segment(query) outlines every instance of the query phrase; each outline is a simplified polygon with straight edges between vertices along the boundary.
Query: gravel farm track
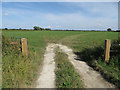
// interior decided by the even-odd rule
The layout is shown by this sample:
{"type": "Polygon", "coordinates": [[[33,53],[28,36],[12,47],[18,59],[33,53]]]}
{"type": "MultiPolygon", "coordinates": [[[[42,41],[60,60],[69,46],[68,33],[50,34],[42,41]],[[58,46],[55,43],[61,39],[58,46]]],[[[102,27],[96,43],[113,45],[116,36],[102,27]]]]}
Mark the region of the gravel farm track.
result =
{"type": "Polygon", "coordinates": [[[54,51],[56,47],[59,47],[64,53],[68,55],[68,58],[69,60],[72,64],[76,70],[80,75],[80,76],[85,88],[115,88],[115,86],[114,85],[110,83],[105,80],[104,79],[97,71],[95,71],[90,67],[85,63],[87,62],[81,61],[75,60],[75,59],[77,56],[73,53],[72,49],[71,49],[66,46],[59,44],[49,43],[47,47],[46,46],[46,51],[44,55],[43,68],[37,81],[37,85],[36,88],[56,88],[55,80],[55,76],[56,77],[54,72],[55,68],[55,63],[54,59],[55,55],[55,51],[54,51]]]}

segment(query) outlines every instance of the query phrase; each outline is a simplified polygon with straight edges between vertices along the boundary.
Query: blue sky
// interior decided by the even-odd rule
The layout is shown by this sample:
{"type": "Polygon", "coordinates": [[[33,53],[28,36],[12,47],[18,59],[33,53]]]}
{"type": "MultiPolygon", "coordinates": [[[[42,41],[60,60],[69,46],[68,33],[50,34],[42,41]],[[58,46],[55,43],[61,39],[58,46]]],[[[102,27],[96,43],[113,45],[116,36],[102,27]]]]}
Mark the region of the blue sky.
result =
{"type": "Polygon", "coordinates": [[[44,28],[61,29],[98,29],[102,30],[102,29],[106,30],[108,28],[117,29],[118,27],[118,3],[116,2],[2,2],[2,27],[5,28],[5,27],[10,28],[28,28],[32,29],[34,25],[35,26],[39,26],[44,28]]]}

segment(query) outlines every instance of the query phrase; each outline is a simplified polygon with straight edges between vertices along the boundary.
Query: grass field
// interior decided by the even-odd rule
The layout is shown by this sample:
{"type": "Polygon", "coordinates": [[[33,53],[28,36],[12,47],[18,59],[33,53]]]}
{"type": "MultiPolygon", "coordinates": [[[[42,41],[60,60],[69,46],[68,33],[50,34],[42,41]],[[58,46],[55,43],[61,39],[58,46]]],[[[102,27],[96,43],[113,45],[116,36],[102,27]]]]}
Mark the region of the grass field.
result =
{"type": "MultiPolygon", "coordinates": [[[[88,59],[83,61],[89,62],[88,63],[93,61],[92,59],[96,60],[97,58],[94,58],[91,54],[90,52],[93,52],[93,55],[95,52],[93,51],[97,50],[97,52],[99,52],[99,50],[103,50],[104,46],[104,43],[105,39],[110,39],[113,41],[115,38],[117,41],[118,37],[118,32],[92,32],[74,31],[3,31],[3,35],[6,37],[10,38],[11,36],[23,38],[27,38],[28,39],[29,51],[31,52],[30,56],[27,61],[25,59],[25,58],[20,56],[19,54],[19,57],[12,56],[15,54],[9,55],[3,55],[2,60],[3,64],[3,87],[28,87],[34,82],[34,78],[37,78],[38,67],[41,66],[42,66],[41,63],[43,59],[43,56],[47,43],[60,43],[68,46],[73,49],[74,53],[76,54],[84,59],[88,59]],[[84,58],[86,54],[85,54],[88,50],[88,55],[91,55],[91,57],[88,56],[88,58],[84,58]],[[8,73],[7,69],[11,69],[10,70],[8,73]],[[22,63],[20,64],[14,65],[17,63],[22,63]],[[23,84],[21,85],[20,86],[20,81],[23,84]],[[11,82],[15,82],[13,83],[11,85],[11,82]],[[18,71],[21,69],[21,72],[18,71]],[[31,72],[28,71],[31,70],[31,72]],[[23,73],[22,74],[18,74],[21,73],[23,73]],[[25,75],[23,75],[24,72],[25,75]],[[79,55],[84,55],[82,56],[79,55]],[[25,60],[26,62],[24,63],[25,60]],[[20,60],[22,61],[19,61],[20,60]],[[13,63],[15,64],[12,64],[13,63]]],[[[110,67],[105,65],[101,67],[110,67]]],[[[117,74],[113,75],[117,77],[117,74]]],[[[102,64],[97,63],[101,66],[102,64]]],[[[101,57],[101,56],[98,56],[98,58],[101,57]]],[[[100,53],[96,53],[97,56],[97,54],[100,55],[98,54],[100,53]]],[[[104,54],[103,52],[102,55],[104,54]]],[[[109,69],[105,70],[106,71],[109,69]]]]}

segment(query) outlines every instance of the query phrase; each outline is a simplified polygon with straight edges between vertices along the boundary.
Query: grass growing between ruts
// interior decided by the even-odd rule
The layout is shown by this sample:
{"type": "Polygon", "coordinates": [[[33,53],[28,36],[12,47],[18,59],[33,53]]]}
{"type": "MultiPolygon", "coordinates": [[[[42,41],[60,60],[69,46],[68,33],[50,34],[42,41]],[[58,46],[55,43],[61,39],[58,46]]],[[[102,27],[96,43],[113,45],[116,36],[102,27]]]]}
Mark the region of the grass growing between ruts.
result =
{"type": "Polygon", "coordinates": [[[80,76],[79,75],[75,70],[72,64],[69,62],[68,57],[65,53],[58,51],[60,49],[57,49],[56,54],[56,59],[55,57],[56,65],[56,71],[55,69],[56,77],[56,84],[58,88],[83,88],[83,85],[81,79],[80,81],[80,76]]]}

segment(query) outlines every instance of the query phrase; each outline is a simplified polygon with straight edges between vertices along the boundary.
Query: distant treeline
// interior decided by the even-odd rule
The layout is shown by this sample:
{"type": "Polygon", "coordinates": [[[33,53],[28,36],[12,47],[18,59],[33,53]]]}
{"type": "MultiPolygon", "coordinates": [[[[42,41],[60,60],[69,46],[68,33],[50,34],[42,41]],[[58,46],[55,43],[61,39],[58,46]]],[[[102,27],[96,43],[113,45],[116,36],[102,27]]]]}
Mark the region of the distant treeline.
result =
{"type": "MultiPolygon", "coordinates": [[[[105,31],[99,30],[52,30],[55,31],[86,31],[90,32],[88,31],[99,32],[107,32],[104,30],[105,31]]],[[[120,30],[115,30],[117,31],[113,30],[108,32],[120,32],[120,30]]]]}
{"type": "MultiPolygon", "coordinates": [[[[89,31],[96,32],[105,32],[107,31],[95,30],[40,30],[28,29],[9,29],[5,30],[7,29],[1,29],[6,31],[10,30],[8,31],[14,31],[12,30],[16,31],[14,30],[19,31],[86,31],[91,32],[89,31]]],[[[117,31],[109,31],[112,32],[120,32],[120,30],[115,30],[117,31]]]]}
{"type": "MultiPolygon", "coordinates": [[[[61,30],[57,29],[58,30],[53,30],[49,28],[42,28],[38,26],[34,26],[33,29],[21,29],[23,28],[15,29],[11,29],[5,28],[1,30],[12,30],[25,31],[88,31],[99,32],[103,32],[105,31],[97,30],[67,30],[69,29],[65,30],[61,30]]],[[[107,31],[110,32],[120,32],[120,30],[113,30],[110,28],[108,28],[107,31]]]]}
{"type": "Polygon", "coordinates": [[[116,30],[116,32],[120,32],[120,30],[116,30]]]}
{"type": "Polygon", "coordinates": [[[24,30],[31,31],[29,30],[40,31],[50,31],[52,29],[48,28],[43,28],[36,26],[32,27],[35,29],[21,29],[23,28],[15,29],[11,29],[5,28],[1,30],[24,30]]]}

